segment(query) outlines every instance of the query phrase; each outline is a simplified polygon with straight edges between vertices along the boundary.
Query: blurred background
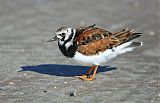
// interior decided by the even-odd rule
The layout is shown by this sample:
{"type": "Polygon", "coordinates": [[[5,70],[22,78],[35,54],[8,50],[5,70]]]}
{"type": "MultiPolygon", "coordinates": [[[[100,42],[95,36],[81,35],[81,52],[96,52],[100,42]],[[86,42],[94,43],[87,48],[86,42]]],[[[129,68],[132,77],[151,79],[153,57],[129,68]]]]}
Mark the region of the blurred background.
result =
{"type": "MultiPolygon", "coordinates": [[[[22,73],[18,73],[22,68],[24,66],[30,66],[46,64],[59,64],[82,65],[70,60],[69,60],[62,55],[59,50],[56,42],[50,43],[46,42],[55,32],[60,26],[75,27],[82,25],[87,25],[97,24],[97,26],[113,32],[126,28],[131,28],[138,32],[140,32],[144,35],[138,40],[143,41],[143,46],[131,52],[121,56],[103,65],[113,65],[120,69],[115,72],[111,72],[112,75],[119,75],[124,81],[117,84],[118,85],[123,84],[128,77],[127,80],[134,79],[136,85],[141,85],[142,88],[140,93],[136,93],[127,89],[128,90],[127,94],[122,93],[123,96],[118,97],[116,92],[110,96],[107,94],[103,99],[102,92],[103,90],[98,89],[99,86],[105,90],[106,88],[111,89],[115,85],[116,81],[111,86],[107,84],[102,85],[106,80],[99,77],[100,81],[98,81],[97,88],[96,95],[90,95],[92,91],[86,95],[91,99],[84,99],[88,97],[77,98],[76,103],[96,101],[95,97],[100,98],[98,102],[105,103],[106,99],[113,103],[128,101],[135,103],[143,102],[148,103],[151,101],[158,103],[157,93],[160,89],[160,83],[159,79],[160,75],[159,60],[160,53],[159,30],[159,16],[160,18],[159,6],[160,0],[0,0],[0,102],[28,102],[26,101],[43,102],[40,100],[45,100],[49,102],[56,102],[61,99],[61,96],[65,98],[62,102],[70,102],[73,101],[61,94],[60,93],[64,94],[63,91],[67,92],[71,89],[70,85],[66,86],[65,90],[59,89],[53,93],[57,93],[55,97],[52,95],[40,94],[39,90],[53,86],[52,82],[56,85],[61,85],[67,78],[50,75],[46,75],[33,72],[27,72],[29,76],[25,77],[22,73]],[[145,86],[146,82],[154,84],[154,86],[149,87],[145,86]],[[133,92],[134,96],[130,98],[125,96],[133,92]],[[16,86],[11,85],[13,81],[17,82],[16,86]],[[145,92],[144,88],[150,88],[145,92]],[[26,93],[26,95],[20,94],[19,93],[26,93]],[[54,82],[57,80],[62,82],[54,82]],[[21,83],[27,84],[23,86],[21,83]],[[34,99],[31,95],[34,94],[34,99]],[[16,88],[22,88],[20,90],[16,88]]],[[[75,81],[76,86],[80,86],[87,88],[93,85],[87,84],[79,84],[80,81],[75,81]]],[[[108,75],[107,71],[106,73],[99,74],[104,76],[108,75]]],[[[112,79],[119,81],[116,77],[113,76],[112,79]]],[[[122,88],[116,90],[121,92],[122,88]]],[[[129,83],[131,87],[133,82],[129,83]]],[[[134,89],[139,88],[135,86],[134,89]]],[[[76,91],[76,88],[72,89],[76,91]]],[[[107,92],[103,92],[104,95],[107,92]]]]}
{"type": "Polygon", "coordinates": [[[52,36],[57,29],[62,26],[72,27],[76,27],[82,25],[91,25],[95,23],[99,27],[101,27],[111,31],[115,32],[122,29],[127,27],[135,29],[138,32],[143,32],[143,37],[144,46],[147,50],[140,49],[143,51],[143,55],[147,56],[149,55],[157,57],[157,54],[159,54],[158,39],[159,27],[158,29],[159,21],[159,15],[158,8],[159,4],[158,0],[120,0],[122,1],[114,0],[88,0],[84,1],[78,0],[66,0],[68,1],[62,0],[0,0],[0,49],[1,57],[5,56],[4,60],[7,56],[18,57],[23,60],[19,61],[22,62],[27,59],[32,60],[43,63],[52,60],[55,55],[60,55],[56,45],[51,43],[46,43],[45,41],[52,36]],[[46,59],[47,58],[50,60],[46,61],[46,59]]]}

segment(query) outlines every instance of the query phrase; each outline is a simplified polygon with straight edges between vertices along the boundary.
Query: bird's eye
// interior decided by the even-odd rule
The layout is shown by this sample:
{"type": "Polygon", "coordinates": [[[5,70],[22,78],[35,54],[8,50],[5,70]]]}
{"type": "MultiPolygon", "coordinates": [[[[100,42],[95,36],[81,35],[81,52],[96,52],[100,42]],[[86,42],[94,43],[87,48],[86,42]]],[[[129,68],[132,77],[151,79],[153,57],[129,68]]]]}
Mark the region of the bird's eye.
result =
{"type": "Polygon", "coordinates": [[[62,33],[61,36],[64,36],[65,34],[66,33],[62,33]]]}

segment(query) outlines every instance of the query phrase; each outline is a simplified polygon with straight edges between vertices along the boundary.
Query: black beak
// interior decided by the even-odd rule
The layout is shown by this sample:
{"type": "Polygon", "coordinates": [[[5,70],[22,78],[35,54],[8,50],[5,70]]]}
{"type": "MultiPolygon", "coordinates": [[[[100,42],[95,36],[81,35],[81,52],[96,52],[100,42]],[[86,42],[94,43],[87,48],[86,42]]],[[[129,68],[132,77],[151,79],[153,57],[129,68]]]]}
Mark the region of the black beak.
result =
{"type": "Polygon", "coordinates": [[[47,41],[48,42],[50,42],[58,40],[57,36],[56,36],[52,38],[47,41]]]}

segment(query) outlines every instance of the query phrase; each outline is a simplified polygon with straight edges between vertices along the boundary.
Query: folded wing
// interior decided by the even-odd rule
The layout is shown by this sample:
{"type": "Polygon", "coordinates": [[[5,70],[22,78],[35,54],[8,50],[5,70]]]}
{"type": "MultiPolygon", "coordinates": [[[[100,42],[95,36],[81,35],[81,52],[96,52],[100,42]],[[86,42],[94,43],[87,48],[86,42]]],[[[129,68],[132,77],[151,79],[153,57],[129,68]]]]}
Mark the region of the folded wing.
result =
{"type": "Polygon", "coordinates": [[[77,42],[78,47],[78,51],[83,54],[86,55],[94,55],[102,52],[108,49],[113,49],[111,48],[116,47],[124,43],[134,39],[142,35],[139,34],[141,33],[134,33],[134,31],[132,30],[125,29],[116,33],[113,33],[103,29],[93,27],[88,29],[83,30],[83,32],[79,35],[78,36],[75,41],[77,42]]]}

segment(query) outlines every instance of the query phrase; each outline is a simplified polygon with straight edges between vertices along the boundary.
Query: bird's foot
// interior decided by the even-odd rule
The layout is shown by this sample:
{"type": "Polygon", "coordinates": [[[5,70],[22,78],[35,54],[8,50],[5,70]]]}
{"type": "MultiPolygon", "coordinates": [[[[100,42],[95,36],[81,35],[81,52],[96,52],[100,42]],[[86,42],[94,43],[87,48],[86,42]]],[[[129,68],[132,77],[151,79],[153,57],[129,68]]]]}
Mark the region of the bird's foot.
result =
{"type": "Polygon", "coordinates": [[[90,77],[90,75],[83,75],[81,76],[74,76],[77,78],[88,81],[91,81],[95,79],[95,77],[90,77]]]}

